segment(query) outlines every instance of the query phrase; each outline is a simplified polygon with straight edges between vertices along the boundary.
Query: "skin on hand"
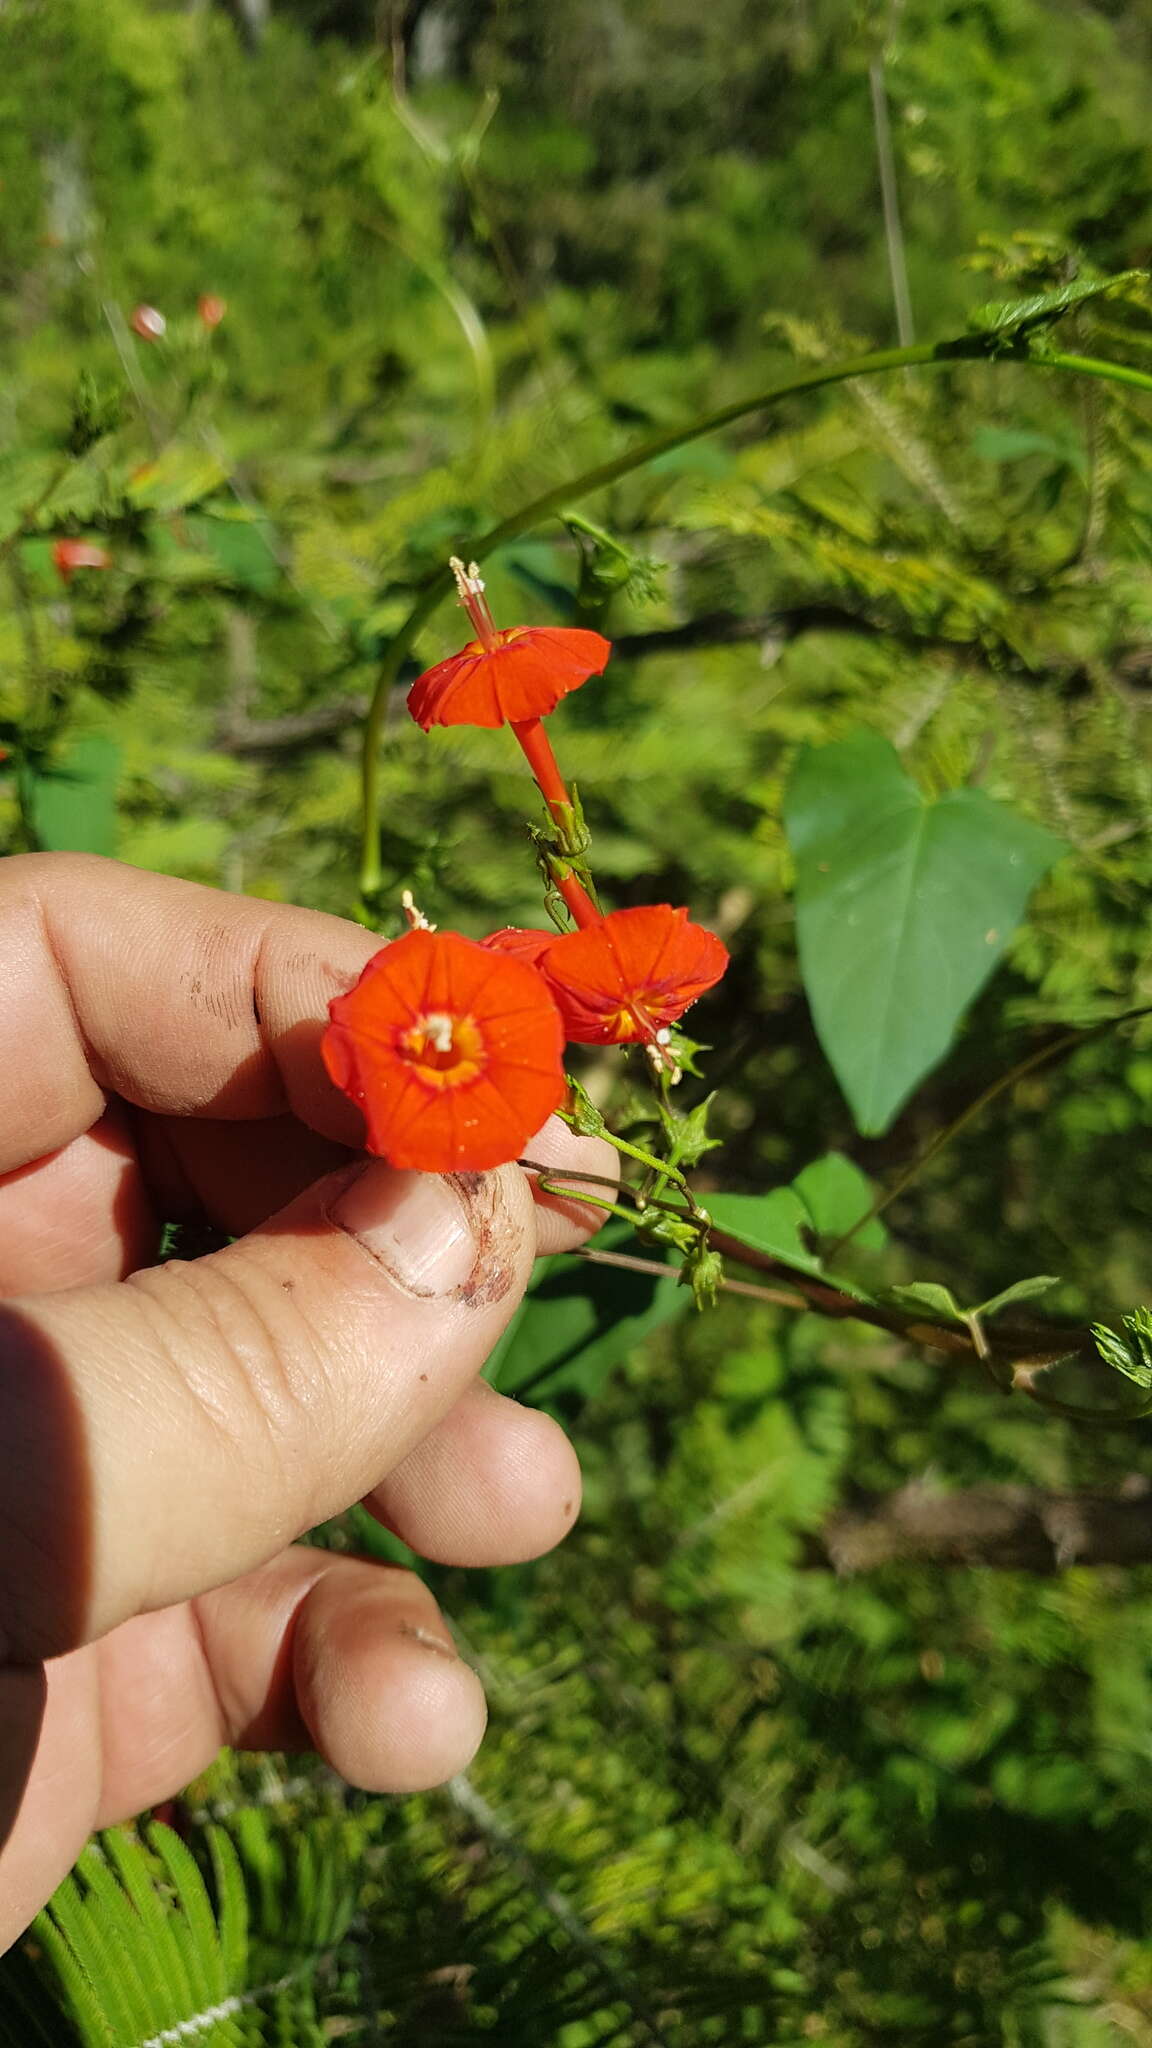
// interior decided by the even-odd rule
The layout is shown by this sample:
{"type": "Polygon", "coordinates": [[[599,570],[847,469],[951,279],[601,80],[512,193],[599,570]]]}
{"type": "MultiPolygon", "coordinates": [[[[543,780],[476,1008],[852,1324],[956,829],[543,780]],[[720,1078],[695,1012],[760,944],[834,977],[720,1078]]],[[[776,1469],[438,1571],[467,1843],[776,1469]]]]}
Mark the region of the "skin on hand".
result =
{"type": "MultiPolygon", "coordinates": [[[[438,1178],[363,1160],[358,1114],[327,1080],[317,1052],[330,998],[352,986],[379,942],[360,927],[320,914],[218,893],[82,855],[13,857],[0,870],[0,1439],[0,1949],[13,1940],[70,1867],[88,1833],[173,1794],[227,1745],[317,1749],[344,1776],[368,1789],[406,1791],[438,1783],[468,1762],[484,1732],[484,1699],[424,1584],[408,1573],[290,1545],[304,1530],[359,1498],[423,1556],[467,1566],[516,1561],[549,1549],[570,1527],[579,1501],[579,1467],[556,1424],[497,1395],[476,1375],[520,1300],[535,1254],[578,1245],[597,1212],[542,1196],[521,1168],[438,1178]],[[154,1267],[159,1221],[201,1219],[240,1239],[205,1259],[154,1267]]],[[[529,1155],[562,1172],[612,1173],[610,1148],[552,1123],[532,1141],[529,1155]]]]}

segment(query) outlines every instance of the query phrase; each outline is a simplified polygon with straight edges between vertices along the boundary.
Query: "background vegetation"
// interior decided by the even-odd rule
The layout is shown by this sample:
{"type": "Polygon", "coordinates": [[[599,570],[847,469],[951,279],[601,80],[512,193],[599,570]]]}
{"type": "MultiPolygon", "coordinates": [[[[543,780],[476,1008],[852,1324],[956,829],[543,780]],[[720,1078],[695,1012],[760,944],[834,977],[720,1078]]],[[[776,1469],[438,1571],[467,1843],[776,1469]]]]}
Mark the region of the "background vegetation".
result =
{"type": "MultiPolygon", "coordinates": [[[[0,832],[7,847],[75,844],[225,887],[356,912],[359,728],[390,636],[443,556],[589,464],[836,354],[962,333],[969,308],[1147,264],[1152,253],[1152,25],[1140,0],[906,0],[889,11],[838,0],[633,0],[236,3],[8,0],[0,66],[0,832]],[[112,565],[61,581],[51,551],[61,536],[96,541],[112,565]],[[163,344],[132,334],[137,302],[167,315],[163,344]],[[228,301],[213,331],[196,314],[204,292],[228,301]]],[[[1145,1424],[1090,1429],[999,1391],[975,1367],[869,1329],[734,1296],[697,1318],[670,1282],[573,1265],[548,1270],[492,1376],[565,1415],[588,1476],[584,1520],[562,1552],[532,1568],[428,1575],[489,1687],[494,1727],[470,1777],[429,1799],[365,1803],[311,1770],[225,1761],[146,1837],[109,1837],[5,1970],[7,2042],[138,2044],[213,2011],[188,2037],[213,2042],[789,2043],[1152,2044],[1152,1449],[1145,1424]],[[138,1945],[143,1900],[160,1901],[145,1950],[180,1961],[106,2003],[117,1871],[138,1888],[119,1934],[138,1945]]],[[[596,619],[617,643],[611,671],[557,714],[557,742],[596,828],[596,872],[615,902],[686,901],[733,946],[731,977],[697,1016],[719,1098],[701,1188],[761,1192],[835,1151],[883,1186],[1046,1035],[1152,1002],[1150,399],[1006,360],[848,385],[691,443],[579,504],[616,547],[552,518],[494,556],[488,582],[498,617],[596,619]],[[799,973],[783,801],[799,753],[864,729],[887,738],[928,794],[977,786],[1066,845],[943,1064],[878,1136],[861,1137],[816,1038],[799,973]]],[[[1130,1027],[1088,1038],[1004,1092],[922,1169],[888,1209],[887,1279],[938,1278],[974,1302],[1028,1273],[1061,1275],[1053,1308],[1074,1321],[1117,1314],[1146,1295],[1152,1199],[1152,1044],[1130,1027]]],[[[419,734],[404,718],[400,679],[382,762],[386,882],[467,932],[538,916],[522,774],[502,733],[419,734]]],[[[1149,366],[1152,324],[1138,287],[1069,315],[1061,346],[1149,366]]],[[[417,642],[421,664],[458,643],[458,614],[443,605],[417,642]]],[[[629,1107],[614,1065],[585,1072],[597,1100],[629,1107]]],[[[358,1515],[317,1539],[389,1547],[358,1515]]]]}

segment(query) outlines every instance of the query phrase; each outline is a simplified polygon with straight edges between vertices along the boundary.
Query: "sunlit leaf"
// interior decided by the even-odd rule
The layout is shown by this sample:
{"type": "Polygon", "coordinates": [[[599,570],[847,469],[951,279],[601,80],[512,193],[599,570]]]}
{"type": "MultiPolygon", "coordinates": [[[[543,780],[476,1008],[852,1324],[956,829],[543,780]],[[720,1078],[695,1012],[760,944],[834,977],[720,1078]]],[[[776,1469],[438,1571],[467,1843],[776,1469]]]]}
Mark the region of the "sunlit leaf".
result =
{"type": "Polygon", "coordinates": [[[31,780],[32,819],[38,845],[46,851],[79,851],[111,856],[116,850],[116,803],[121,751],[113,740],[102,734],[88,734],[75,740],[50,768],[36,773],[31,780]]]}
{"type": "Polygon", "coordinates": [[[883,1132],[919,1081],[942,1057],[965,1010],[992,971],[1019,923],[1032,888],[1064,850],[1063,841],[975,789],[957,789],[930,803],[904,772],[893,747],[877,733],[866,732],[802,754],[785,800],[785,824],[797,865],[796,905],[801,968],[818,1035],[863,1134],[883,1132]]]}
{"type": "Polygon", "coordinates": [[[128,483],[127,496],[138,508],[171,513],[196,503],[217,489],[227,476],[227,466],[219,457],[203,448],[174,443],[163,450],[155,459],[135,471],[128,483]]]}
{"type": "Polygon", "coordinates": [[[1011,341],[1053,324],[1069,311],[1103,297],[1120,295],[1147,282],[1147,272],[1131,270],[1098,280],[1074,280],[1053,290],[1014,301],[989,304],[973,310],[969,316],[968,327],[1011,341]]]}

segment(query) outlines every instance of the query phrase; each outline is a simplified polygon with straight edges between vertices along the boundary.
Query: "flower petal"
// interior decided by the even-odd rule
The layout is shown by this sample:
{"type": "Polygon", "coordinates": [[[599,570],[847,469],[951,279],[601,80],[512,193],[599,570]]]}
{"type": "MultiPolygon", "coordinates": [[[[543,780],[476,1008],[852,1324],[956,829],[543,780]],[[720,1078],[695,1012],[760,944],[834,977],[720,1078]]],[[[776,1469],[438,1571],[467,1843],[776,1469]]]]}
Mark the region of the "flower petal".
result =
{"type": "Polygon", "coordinates": [[[560,935],[555,929],[547,930],[528,928],[505,927],[484,937],[479,943],[487,950],[507,953],[535,964],[560,935]]]}
{"type": "Polygon", "coordinates": [[[570,1039],[592,1043],[623,1043],[641,1041],[676,1021],[691,1004],[722,977],[728,962],[727,948],[713,934],[689,921],[686,910],[662,904],[615,912],[585,929],[559,937],[539,958],[540,971],[555,995],[570,1039]]]}
{"type": "Polygon", "coordinates": [[[369,1149],[399,1166],[432,1172],[487,1169],[518,1157],[528,1139],[564,1098],[563,1031],[555,1001],[541,975],[526,961],[494,953],[459,935],[416,930],[380,950],[369,962],[354,990],[333,1000],[321,1050],[330,1077],[363,1109],[369,1149]]]}
{"type": "Polygon", "coordinates": [[[572,628],[514,627],[498,634],[495,646],[486,650],[478,640],[421,675],[410,689],[408,703],[411,714],[426,732],[433,724],[491,727],[532,720],[550,713],[561,698],[604,669],[611,651],[610,643],[592,630],[572,628]]]}

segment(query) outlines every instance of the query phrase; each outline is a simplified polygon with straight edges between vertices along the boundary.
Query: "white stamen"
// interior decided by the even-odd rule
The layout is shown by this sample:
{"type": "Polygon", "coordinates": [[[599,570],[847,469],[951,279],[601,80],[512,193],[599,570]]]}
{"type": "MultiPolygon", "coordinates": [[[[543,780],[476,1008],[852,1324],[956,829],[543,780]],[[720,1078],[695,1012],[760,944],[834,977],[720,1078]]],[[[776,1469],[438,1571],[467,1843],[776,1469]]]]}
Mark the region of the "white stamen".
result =
{"type": "Polygon", "coordinates": [[[479,573],[479,565],[474,561],[466,567],[460,558],[452,557],[448,563],[455,577],[461,600],[466,602],[469,597],[481,597],[485,590],[485,584],[479,573]]]}
{"type": "Polygon", "coordinates": [[[425,1037],[439,1054],[448,1054],[454,1049],[453,1028],[453,1018],[445,1013],[431,1013],[421,1018],[421,1028],[425,1037]]]}
{"type": "Polygon", "coordinates": [[[671,1033],[667,1028],[661,1028],[645,1046],[645,1056],[655,1077],[665,1077],[671,1086],[677,1085],[683,1078],[682,1070],[670,1049],[671,1033]]]}
{"type": "Polygon", "coordinates": [[[405,889],[401,896],[401,906],[409,931],[419,930],[433,933],[438,929],[415,904],[411,890],[405,889]]]}

